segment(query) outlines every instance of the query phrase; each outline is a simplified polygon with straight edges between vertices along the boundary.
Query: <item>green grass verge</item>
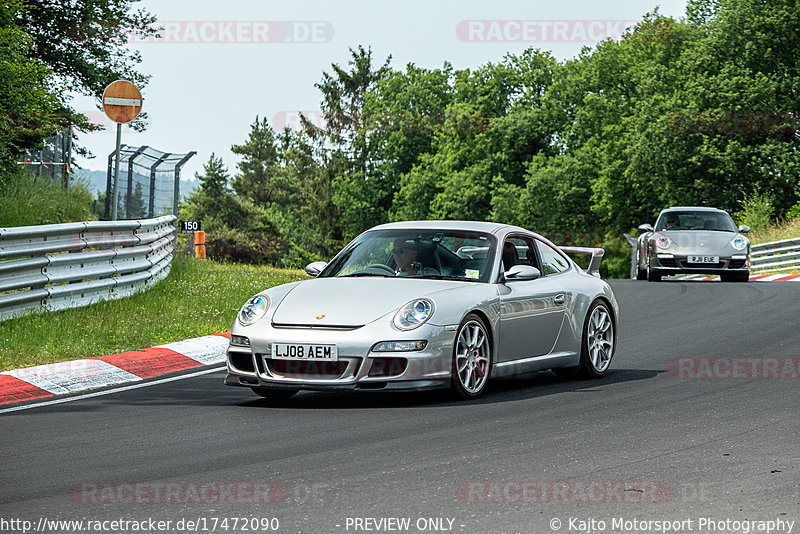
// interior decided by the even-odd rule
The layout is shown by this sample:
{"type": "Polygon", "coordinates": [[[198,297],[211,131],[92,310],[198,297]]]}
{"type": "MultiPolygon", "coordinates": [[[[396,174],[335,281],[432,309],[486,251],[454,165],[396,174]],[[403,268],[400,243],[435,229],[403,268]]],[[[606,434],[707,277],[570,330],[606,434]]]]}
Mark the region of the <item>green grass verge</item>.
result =
{"type": "MultiPolygon", "coordinates": [[[[800,237],[800,216],[792,219],[782,221],[767,228],[753,231],[749,236],[750,240],[754,244],[766,243],[800,237]]],[[[757,275],[761,274],[770,275],[774,275],[781,274],[785,275],[794,274],[800,274],[800,269],[790,269],[792,270],[770,271],[762,273],[752,271],[752,275],[757,275]]]]}
{"type": "Polygon", "coordinates": [[[48,177],[36,177],[20,167],[0,175],[0,227],[27,226],[91,220],[95,218],[90,209],[94,197],[86,184],[79,181],[71,184],[66,190],[61,183],[48,177]]]}
{"type": "Polygon", "coordinates": [[[764,229],[755,230],[748,236],[753,244],[758,244],[800,237],[800,217],[796,217],[779,223],[764,229]]]}
{"type": "Polygon", "coordinates": [[[176,255],[169,276],[149,290],[124,299],[103,302],[87,307],[49,313],[29,315],[0,322],[0,371],[68,360],[100,356],[144,348],[194,337],[229,331],[240,307],[250,296],[269,287],[307,278],[302,271],[259,266],[202,262],[183,255],[176,255]]]}

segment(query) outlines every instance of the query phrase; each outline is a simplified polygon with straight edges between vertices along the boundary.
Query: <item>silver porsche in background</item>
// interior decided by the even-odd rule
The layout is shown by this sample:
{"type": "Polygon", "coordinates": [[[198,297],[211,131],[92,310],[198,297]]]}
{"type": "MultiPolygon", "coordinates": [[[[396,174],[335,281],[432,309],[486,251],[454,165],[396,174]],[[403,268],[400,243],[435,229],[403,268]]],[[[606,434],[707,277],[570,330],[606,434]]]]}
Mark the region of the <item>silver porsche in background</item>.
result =
{"type": "Polygon", "coordinates": [[[610,287],[597,273],[603,249],[558,247],[539,235],[518,227],[486,222],[426,221],[383,224],[362,233],[329,262],[311,263],[305,271],[315,278],[274,287],[253,296],[241,309],[234,324],[228,349],[226,385],[250,387],[257,394],[274,399],[286,398],[301,390],[411,391],[449,387],[461,398],[476,398],[484,392],[490,378],[553,369],[561,375],[601,376],[607,372],[615,350],[618,306],[610,287]],[[565,252],[592,254],[589,270],[582,270],[565,252]]]}
{"type": "Polygon", "coordinates": [[[723,282],[745,282],[749,280],[750,257],[750,241],[743,235],[751,230],[746,226],[737,226],[727,212],[715,208],[699,207],[672,207],[660,212],[654,227],[649,224],[643,224],[638,227],[642,232],[638,238],[636,249],[637,280],[660,281],[664,275],[687,274],[718,274],[723,282]]]}

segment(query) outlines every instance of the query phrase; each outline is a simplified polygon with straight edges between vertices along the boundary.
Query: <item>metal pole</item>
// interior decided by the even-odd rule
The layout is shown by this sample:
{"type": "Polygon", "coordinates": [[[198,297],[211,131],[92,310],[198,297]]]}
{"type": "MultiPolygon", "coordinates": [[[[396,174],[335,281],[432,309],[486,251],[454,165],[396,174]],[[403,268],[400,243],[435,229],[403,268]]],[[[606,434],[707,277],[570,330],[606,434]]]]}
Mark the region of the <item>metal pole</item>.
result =
{"type": "Polygon", "coordinates": [[[148,215],[151,219],[154,215],[155,187],[156,189],[156,171],[157,167],[171,155],[170,153],[163,153],[161,157],[151,166],[150,173],[149,207],[148,215]]]}
{"type": "Polygon", "coordinates": [[[105,197],[104,204],[104,220],[109,220],[110,214],[110,202],[112,194],[112,171],[113,159],[116,153],[112,152],[108,157],[107,168],[107,184],[105,197]]]}
{"type": "Polygon", "coordinates": [[[70,122],[67,132],[67,146],[65,162],[64,176],[65,188],[68,188],[69,184],[69,176],[71,160],[72,144],[72,125],[70,122]]]}
{"type": "MultiPolygon", "coordinates": [[[[53,139],[50,158],[49,156],[48,161],[53,163],[57,160],[59,156],[57,153],[61,147],[59,146],[61,143],[61,135],[57,135],[53,139]]],[[[55,184],[57,176],[57,171],[56,169],[57,165],[51,164],[52,171],[51,174],[51,179],[55,184]]]]}
{"type": "Polygon", "coordinates": [[[180,191],[179,193],[180,185],[180,166],[176,166],[174,171],[173,208],[173,215],[178,216],[179,210],[179,199],[180,191]]]}
{"type": "Polygon", "coordinates": [[[117,213],[119,177],[120,152],[121,138],[121,132],[122,124],[117,122],[116,145],[116,150],[114,174],[114,182],[112,202],[113,202],[112,209],[112,220],[117,221],[117,213]]]}
{"type": "Polygon", "coordinates": [[[145,145],[139,147],[128,159],[127,182],[127,190],[125,215],[127,220],[133,217],[130,211],[130,202],[133,191],[133,174],[134,160],[148,147],[145,145]]]}
{"type": "Polygon", "coordinates": [[[174,192],[173,203],[173,213],[177,218],[179,211],[179,195],[180,171],[182,166],[192,157],[196,154],[196,151],[191,151],[184,156],[176,165],[175,170],[174,183],[174,187],[173,194],[174,192]]]}

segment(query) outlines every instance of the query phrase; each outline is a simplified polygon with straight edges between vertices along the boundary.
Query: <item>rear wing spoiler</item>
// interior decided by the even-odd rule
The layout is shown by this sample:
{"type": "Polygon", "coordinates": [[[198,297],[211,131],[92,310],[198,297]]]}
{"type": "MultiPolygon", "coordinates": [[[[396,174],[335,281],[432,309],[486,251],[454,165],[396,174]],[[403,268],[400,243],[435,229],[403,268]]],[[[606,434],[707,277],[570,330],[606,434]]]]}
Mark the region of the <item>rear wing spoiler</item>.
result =
{"type": "Polygon", "coordinates": [[[591,254],[591,260],[586,272],[598,278],[600,277],[599,270],[600,264],[605,252],[603,248],[579,247],[563,246],[559,248],[567,254],[591,254]]]}

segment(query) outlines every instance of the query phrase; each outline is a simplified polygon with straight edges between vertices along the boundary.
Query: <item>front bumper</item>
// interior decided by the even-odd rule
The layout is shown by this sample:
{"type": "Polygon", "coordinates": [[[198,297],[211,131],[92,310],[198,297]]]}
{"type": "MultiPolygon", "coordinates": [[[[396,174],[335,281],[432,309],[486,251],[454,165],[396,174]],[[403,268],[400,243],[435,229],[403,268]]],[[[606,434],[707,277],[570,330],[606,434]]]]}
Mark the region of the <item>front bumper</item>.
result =
{"type": "Polygon", "coordinates": [[[262,324],[258,329],[253,327],[234,329],[232,340],[242,336],[249,338],[251,347],[229,344],[227,352],[227,375],[225,385],[298,390],[365,390],[416,391],[446,387],[450,384],[453,344],[457,327],[426,325],[408,332],[389,331],[385,325],[368,325],[352,330],[334,330],[303,328],[277,328],[262,324]],[[336,345],[339,359],[335,362],[304,361],[272,359],[271,343],[292,343],[336,345]],[[402,352],[372,352],[371,348],[379,341],[426,340],[428,345],[422,350],[402,352]]]}
{"type": "Polygon", "coordinates": [[[690,274],[710,274],[733,273],[744,274],[749,272],[747,256],[731,256],[727,257],[719,256],[719,263],[709,264],[704,264],[690,263],[687,261],[688,255],[657,254],[652,261],[651,266],[651,270],[659,274],[665,275],[689,273],[690,274]]]}
{"type": "Polygon", "coordinates": [[[225,385],[250,387],[264,387],[273,389],[319,391],[366,391],[373,392],[377,391],[396,392],[413,392],[449,388],[449,381],[440,380],[394,381],[357,383],[353,384],[319,384],[315,383],[289,384],[278,381],[263,380],[256,383],[251,383],[250,379],[238,375],[228,374],[225,379],[225,385]]]}

